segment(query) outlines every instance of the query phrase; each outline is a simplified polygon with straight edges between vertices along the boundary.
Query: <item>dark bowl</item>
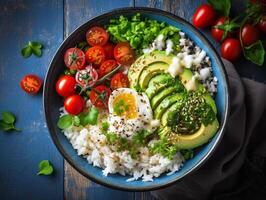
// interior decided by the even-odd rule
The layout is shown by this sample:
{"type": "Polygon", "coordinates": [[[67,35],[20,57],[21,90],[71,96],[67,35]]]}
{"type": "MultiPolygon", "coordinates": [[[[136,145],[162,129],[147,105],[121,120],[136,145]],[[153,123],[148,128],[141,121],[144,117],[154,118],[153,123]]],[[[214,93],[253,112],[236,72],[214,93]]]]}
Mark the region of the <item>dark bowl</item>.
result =
{"type": "Polygon", "coordinates": [[[113,188],[125,190],[136,191],[155,190],[169,185],[179,180],[188,174],[194,171],[206,161],[211,155],[214,150],[217,146],[222,137],[229,111],[229,104],[228,83],[223,63],[214,48],[203,34],[202,34],[189,23],[183,19],[167,12],[161,10],[148,8],[125,8],[121,9],[117,9],[94,18],[79,27],[67,38],[64,41],[57,51],[51,63],[46,76],[44,90],[44,108],[47,125],[54,143],[65,159],[78,171],[86,177],[96,182],[113,188]],[[59,108],[63,106],[62,100],[57,94],[55,90],[55,84],[58,78],[65,68],[63,57],[65,51],[69,48],[74,46],[78,43],[85,40],[85,34],[88,29],[95,25],[103,25],[109,22],[110,18],[116,18],[122,15],[130,16],[138,12],[141,13],[142,16],[162,21],[179,28],[184,32],[201,48],[206,51],[211,60],[214,74],[218,79],[218,91],[215,99],[218,111],[218,118],[220,123],[220,127],[215,136],[211,139],[209,143],[200,148],[196,155],[185,163],[181,170],[169,176],[164,174],[157,178],[155,178],[153,182],[144,182],[140,180],[131,182],[125,182],[130,176],[122,176],[118,174],[109,175],[107,178],[102,174],[102,170],[87,163],[86,159],[79,156],[57,126],[57,122],[59,117],[59,108]]]}

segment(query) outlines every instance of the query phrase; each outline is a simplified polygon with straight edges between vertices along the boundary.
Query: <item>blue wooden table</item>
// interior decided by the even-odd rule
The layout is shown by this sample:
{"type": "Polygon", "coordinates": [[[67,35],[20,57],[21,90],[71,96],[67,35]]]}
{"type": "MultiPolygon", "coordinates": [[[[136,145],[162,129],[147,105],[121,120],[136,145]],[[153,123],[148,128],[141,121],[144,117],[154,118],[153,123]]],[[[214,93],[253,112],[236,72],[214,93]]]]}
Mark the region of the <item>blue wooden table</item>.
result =
{"type": "MultiPolygon", "coordinates": [[[[34,0],[0,0],[0,42],[1,46],[0,53],[0,112],[7,111],[13,112],[17,118],[16,126],[23,130],[19,133],[8,133],[0,132],[0,199],[3,200],[53,200],[68,199],[66,200],[83,199],[95,199],[99,200],[110,199],[152,199],[151,195],[147,192],[143,193],[125,192],[113,190],[93,183],[79,174],[67,163],[63,159],[52,142],[45,124],[42,105],[42,95],[32,96],[26,94],[19,88],[19,81],[25,74],[34,73],[44,78],[47,69],[53,55],[60,44],[74,29],[91,18],[115,8],[139,6],[154,7],[169,11],[190,21],[193,12],[197,6],[201,4],[205,0],[172,0],[78,0],[80,1],[72,0],[34,0]],[[45,46],[42,58],[31,57],[25,60],[20,54],[20,50],[29,40],[42,42],[45,46]],[[36,175],[39,161],[49,159],[55,168],[55,172],[53,176],[40,176],[36,175]]],[[[242,76],[248,77],[262,82],[266,82],[266,71],[265,67],[256,67],[243,59],[236,63],[236,68],[242,76]]],[[[238,0],[237,7],[233,8],[233,12],[240,12],[243,7],[242,1],[238,0]]],[[[218,50],[220,46],[212,40],[208,31],[203,31],[218,50]]]]}

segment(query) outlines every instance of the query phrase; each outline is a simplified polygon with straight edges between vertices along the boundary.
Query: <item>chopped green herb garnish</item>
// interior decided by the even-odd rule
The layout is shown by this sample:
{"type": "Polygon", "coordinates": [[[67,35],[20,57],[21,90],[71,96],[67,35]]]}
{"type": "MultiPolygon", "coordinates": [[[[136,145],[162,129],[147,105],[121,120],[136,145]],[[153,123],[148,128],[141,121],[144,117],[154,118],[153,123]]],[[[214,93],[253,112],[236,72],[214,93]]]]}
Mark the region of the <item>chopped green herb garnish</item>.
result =
{"type": "Polygon", "coordinates": [[[15,117],[12,113],[8,112],[2,112],[2,119],[0,121],[0,130],[3,131],[20,131],[20,129],[16,128],[14,124],[15,122],[15,117]]]}
{"type": "Polygon", "coordinates": [[[185,160],[189,160],[189,159],[193,158],[194,154],[193,150],[189,149],[183,149],[181,150],[180,151],[180,152],[183,156],[185,160]]]}
{"type": "Polygon", "coordinates": [[[114,110],[115,114],[120,115],[124,113],[124,112],[129,110],[129,105],[126,104],[124,100],[120,99],[122,100],[120,100],[114,104],[114,110]]]}
{"type": "Polygon", "coordinates": [[[135,134],[133,135],[132,139],[133,143],[138,145],[142,145],[146,144],[147,137],[152,134],[152,133],[144,129],[140,131],[139,131],[135,134]]]}
{"type": "Polygon", "coordinates": [[[39,42],[35,42],[29,41],[27,45],[21,50],[21,53],[24,58],[28,58],[29,57],[33,54],[37,56],[37,57],[41,57],[42,55],[42,51],[43,45],[39,42]]]}
{"type": "Polygon", "coordinates": [[[44,160],[40,162],[39,165],[39,172],[36,174],[41,175],[50,175],[52,174],[54,170],[53,171],[53,167],[48,160],[44,160]]]}
{"type": "Polygon", "coordinates": [[[118,141],[119,138],[118,138],[117,134],[110,132],[109,132],[105,134],[106,137],[108,142],[112,144],[118,141]]]}
{"type": "Polygon", "coordinates": [[[172,160],[177,151],[177,147],[173,145],[170,144],[166,138],[161,138],[160,141],[155,142],[150,148],[150,151],[153,153],[158,153],[165,157],[166,157],[171,160],[171,158],[172,160]]]}
{"type": "Polygon", "coordinates": [[[101,127],[103,132],[106,132],[107,131],[109,127],[109,123],[107,121],[103,121],[102,123],[102,127],[101,127]]]}

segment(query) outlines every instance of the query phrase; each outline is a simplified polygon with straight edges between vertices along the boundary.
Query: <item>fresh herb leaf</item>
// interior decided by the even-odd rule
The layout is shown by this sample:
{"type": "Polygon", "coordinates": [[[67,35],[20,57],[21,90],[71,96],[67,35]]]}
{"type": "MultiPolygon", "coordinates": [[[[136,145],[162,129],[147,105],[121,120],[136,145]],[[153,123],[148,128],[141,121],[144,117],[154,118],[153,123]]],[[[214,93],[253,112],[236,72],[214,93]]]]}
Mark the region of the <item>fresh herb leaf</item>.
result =
{"type": "Polygon", "coordinates": [[[49,162],[48,160],[44,160],[40,162],[39,165],[39,172],[36,174],[41,175],[51,175],[53,172],[54,171],[52,166],[49,162]]]}
{"type": "Polygon", "coordinates": [[[105,134],[107,141],[112,144],[116,142],[118,139],[118,138],[117,134],[110,132],[109,132],[105,134]]]}
{"type": "Polygon", "coordinates": [[[102,123],[102,127],[101,128],[103,132],[106,132],[107,131],[109,127],[109,123],[107,121],[103,121],[102,123]]]}
{"type": "Polygon", "coordinates": [[[97,109],[94,107],[92,107],[89,112],[84,112],[79,115],[80,123],[83,126],[85,126],[89,124],[92,125],[96,125],[97,123],[99,113],[98,109],[97,109]]]}
{"type": "Polygon", "coordinates": [[[77,116],[73,116],[73,123],[75,126],[79,126],[80,124],[80,118],[77,116]]]}
{"type": "Polygon", "coordinates": [[[193,158],[194,154],[193,150],[189,149],[183,149],[181,150],[180,151],[180,152],[183,156],[185,160],[189,160],[189,159],[193,158]]]}
{"type": "Polygon", "coordinates": [[[23,49],[22,47],[21,54],[24,58],[27,58],[31,56],[32,54],[32,50],[30,46],[25,46],[23,49]]]}
{"type": "Polygon", "coordinates": [[[208,4],[209,2],[220,15],[229,16],[231,7],[231,1],[229,0],[208,0],[208,4]]]}
{"type": "Polygon", "coordinates": [[[124,112],[129,110],[129,104],[128,106],[122,98],[121,100],[120,100],[114,104],[114,110],[115,114],[120,115],[124,113],[124,112]]]}
{"type": "Polygon", "coordinates": [[[21,51],[22,56],[25,58],[27,58],[31,56],[32,54],[32,53],[37,56],[40,57],[42,56],[42,50],[40,50],[44,47],[43,46],[41,43],[37,42],[28,41],[30,42],[24,47],[23,48],[21,51]]]}
{"type": "Polygon", "coordinates": [[[60,117],[57,123],[57,126],[61,129],[66,129],[73,125],[73,116],[69,115],[64,115],[60,117]]]}
{"type": "Polygon", "coordinates": [[[153,153],[158,153],[165,157],[166,157],[171,160],[172,160],[177,151],[177,147],[173,145],[169,144],[169,143],[166,137],[162,138],[158,141],[153,144],[150,148],[150,151],[153,153]]]}
{"type": "Polygon", "coordinates": [[[13,124],[15,121],[15,117],[12,113],[8,112],[2,112],[2,117],[4,122],[8,124],[13,124]]]}
{"type": "Polygon", "coordinates": [[[245,58],[258,65],[262,66],[264,62],[265,55],[265,51],[262,43],[260,40],[247,47],[244,47],[244,54],[245,58]]]}
{"type": "Polygon", "coordinates": [[[13,124],[9,124],[5,122],[2,120],[0,120],[0,130],[5,131],[9,131],[14,129],[14,125],[13,124]]]}
{"type": "Polygon", "coordinates": [[[137,132],[137,133],[133,135],[132,139],[134,144],[141,145],[142,145],[146,144],[146,140],[148,136],[152,134],[152,133],[144,129],[141,129],[143,130],[137,132]]]}

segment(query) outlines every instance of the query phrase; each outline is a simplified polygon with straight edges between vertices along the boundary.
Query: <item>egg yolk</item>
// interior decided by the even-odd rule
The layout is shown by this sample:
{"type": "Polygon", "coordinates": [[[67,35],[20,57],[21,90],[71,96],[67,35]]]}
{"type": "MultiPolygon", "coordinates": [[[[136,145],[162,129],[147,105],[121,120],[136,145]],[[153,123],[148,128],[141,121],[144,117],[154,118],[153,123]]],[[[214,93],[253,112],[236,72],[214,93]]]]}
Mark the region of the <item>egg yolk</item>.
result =
{"type": "Polygon", "coordinates": [[[125,116],[126,119],[132,119],[137,118],[138,115],[137,110],[136,99],[134,95],[128,93],[125,93],[117,95],[113,102],[113,105],[114,111],[117,115],[121,116],[125,116]]]}

